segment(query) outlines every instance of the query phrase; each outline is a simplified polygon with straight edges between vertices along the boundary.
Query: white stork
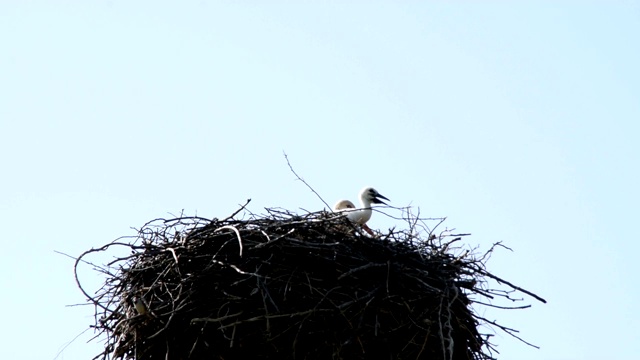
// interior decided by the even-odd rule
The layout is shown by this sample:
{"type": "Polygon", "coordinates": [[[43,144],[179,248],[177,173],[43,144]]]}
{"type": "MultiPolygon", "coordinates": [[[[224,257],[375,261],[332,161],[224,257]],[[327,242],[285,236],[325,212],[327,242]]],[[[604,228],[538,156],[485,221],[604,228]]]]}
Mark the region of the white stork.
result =
{"type": "Polygon", "coordinates": [[[371,218],[372,212],[371,204],[386,204],[381,199],[390,200],[378,192],[378,191],[371,187],[365,187],[360,193],[360,200],[361,208],[357,209],[351,201],[347,200],[339,200],[334,206],[333,210],[336,212],[340,212],[344,213],[350,221],[359,225],[371,235],[374,235],[373,231],[365,223],[371,218]]]}

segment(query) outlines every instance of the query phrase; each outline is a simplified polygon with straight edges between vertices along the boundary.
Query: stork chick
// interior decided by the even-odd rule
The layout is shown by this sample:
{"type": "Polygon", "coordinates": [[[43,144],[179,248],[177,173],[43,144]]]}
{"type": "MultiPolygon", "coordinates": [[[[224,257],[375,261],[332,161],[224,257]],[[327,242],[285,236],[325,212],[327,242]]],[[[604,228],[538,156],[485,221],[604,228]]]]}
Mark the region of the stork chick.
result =
{"type": "Polygon", "coordinates": [[[374,235],[373,231],[365,224],[371,217],[372,213],[371,204],[386,204],[381,199],[390,200],[371,187],[365,187],[360,193],[360,200],[361,208],[356,209],[354,204],[348,200],[339,200],[334,206],[334,212],[344,212],[347,217],[350,221],[359,225],[371,235],[374,235]]]}

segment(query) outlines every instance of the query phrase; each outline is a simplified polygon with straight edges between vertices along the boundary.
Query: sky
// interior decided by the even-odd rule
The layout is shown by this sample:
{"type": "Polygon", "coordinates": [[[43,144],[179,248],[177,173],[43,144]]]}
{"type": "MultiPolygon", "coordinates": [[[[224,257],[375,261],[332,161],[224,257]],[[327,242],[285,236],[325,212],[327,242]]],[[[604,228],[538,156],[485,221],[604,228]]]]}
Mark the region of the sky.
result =
{"type": "MultiPolygon", "coordinates": [[[[478,310],[482,315],[519,330],[522,338],[541,347],[537,350],[497,331],[498,359],[635,359],[640,335],[638,324],[637,216],[640,146],[636,138],[640,132],[640,1],[410,1],[396,2],[182,1],[6,1],[0,2],[0,220],[3,225],[3,259],[0,263],[0,305],[6,312],[0,325],[1,359],[90,359],[101,351],[101,342],[89,342],[91,330],[73,339],[94,323],[91,306],[68,306],[86,303],[73,278],[73,260],[54,251],[74,256],[124,235],[131,235],[148,220],[180,214],[225,218],[251,197],[250,210],[260,214],[265,207],[281,207],[294,211],[321,210],[325,205],[290,172],[282,152],[286,152],[295,170],[330,204],[345,197],[355,201],[362,186],[373,186],[395,205],[419,207],[423,217],[447,217],[445,226],[469,233],[465,246],[487,250],[497,240],[513,249],[497,251],[487,265],[488,270],[547,299],[547,305],[523,296],[530,309],[514,311],[478,310]]],[[[368,225],[381,230],[404,224],[376,213],[368,225]]],[[[103,279],[86,267],[81,273],[82,282],[96,289],[103,279]]]]}

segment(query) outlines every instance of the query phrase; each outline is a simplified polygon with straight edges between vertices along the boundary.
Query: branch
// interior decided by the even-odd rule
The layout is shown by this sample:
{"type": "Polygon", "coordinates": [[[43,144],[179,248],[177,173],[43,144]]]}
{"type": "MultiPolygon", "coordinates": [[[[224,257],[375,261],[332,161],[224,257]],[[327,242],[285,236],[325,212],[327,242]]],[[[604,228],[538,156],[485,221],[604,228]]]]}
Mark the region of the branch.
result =
{"type": "Polygon", "coordinates": [[[328,204],[311,186],[303,179],[296,173],[289,161],[287,154],[283,152],[285,158],[289,167],[292,172],[297,178],[299,180],[303,182],[320,200],[326,205],[328,209],[332,209],[332,207],[328,205],[328,204]]]}
{"type": "Polygon", "coordinates": [[[506,333],[526,344],[537,349],[540,349],[540,347],[530,343],[524,340],[515,334],[519,332],[520,331],[514,329],[503,326],[495,322],[479,316],[476,316],[477,319],[480,320],[484,321],[499,328],[506,333]]]}
{"type": "Polygon", "coordinates": [[[240,208],[232,214],[223,220],[221,221],[223,222],[231,219],[240,212],[245,209],[248,204],[249,204],[251,200],[249,197],[245,203],[245,204],[240,207],[242,208],[240,208]]]}
{"type": "Polygon", "coordinates": [[[503,283],[509,286],[514,289],[529,295],[542,302],[543,303],[547,303],[547,301],[541,297],[531,292],[512,284],[511,283],[483,270],[481,270],[480,273],[493,279],[499,282],[499,283],[503,283]]]}

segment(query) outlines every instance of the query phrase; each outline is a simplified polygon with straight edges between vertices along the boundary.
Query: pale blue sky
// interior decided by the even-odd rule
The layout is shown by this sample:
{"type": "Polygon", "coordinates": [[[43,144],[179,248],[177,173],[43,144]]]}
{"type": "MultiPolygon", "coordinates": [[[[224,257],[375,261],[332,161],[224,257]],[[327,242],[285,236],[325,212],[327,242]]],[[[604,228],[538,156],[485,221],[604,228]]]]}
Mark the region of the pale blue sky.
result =
{"type": "MultiPolygon", "coordinates": [[[[134,5],[122,1],[2,1],[0,7],[0,218],[4,225],[0,307],[6,312],[0,326],[1,359],[53,359],[61,347],[92,323],[92,308],[64,306],[84,301],[73,280],[70,260],[52,252],[57,249],[74,255],[131,232],[146,221],[182,211],[209,217],[228,215],[249,197],[256,213],[266,206],[318,210],[324,206],[289,171],[281,152],[286,151],[296,169],[330,203],[345,196],[354,199],[362,186],[373,185],[397,206],[418,205],[424,216],[448,216],[447,225],[474,234],[465,241],[482,249],[499,240],[515,250],[497,252],[488,265],[489,270],[548,299],[524,311],[487,311],[485,315],[517,330],[542,350],[532,349],[501,333],[494,338],[504,359],[633,359],[637,354],[639,314],[637,216],[640,113],[640,5],[639,1],[583,2],[572,1],[342,2],[189,2],[141,1],[134,5]]],[[[59,359],[89,359],[101,349],[85,334],[59,355],[59,359]]],[[[397,224],[377,214],[369,224],[381,230],[397,224]]],[[[85,271],[88,284],[101,280],[85,271]]]]}

